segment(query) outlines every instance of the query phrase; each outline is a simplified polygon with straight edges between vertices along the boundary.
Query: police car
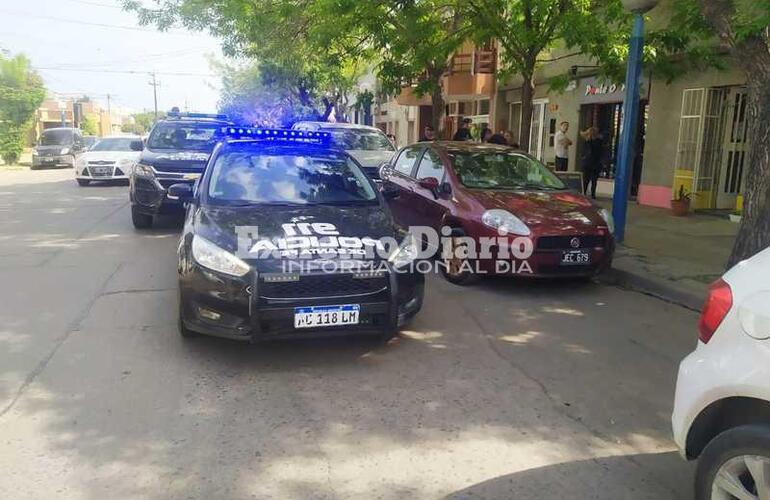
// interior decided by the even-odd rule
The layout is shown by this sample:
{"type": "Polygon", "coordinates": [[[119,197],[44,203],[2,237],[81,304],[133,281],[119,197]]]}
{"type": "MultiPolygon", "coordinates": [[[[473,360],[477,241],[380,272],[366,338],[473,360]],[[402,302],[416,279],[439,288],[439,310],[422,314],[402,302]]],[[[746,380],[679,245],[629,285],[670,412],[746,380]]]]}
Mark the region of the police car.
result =
{"type": "Polygon", "coordinates": [[[155,216],[161,214],[182,213],[183,209],[178,200],[170,199],[166,196],[166,190],[170,185],[182,182],[193,183],[201,174],[216,143],[221,139],[220,132],[223,126],[232,125],[225,115],[219,115],[195,113],[181,113],[171,111],[166,118],[156,123],[150,133],[143,151],[129,178],[132,221],[137,230],[151,227],[155,216]]]}
{"type": "Polygon", "coordinates": [[[415,237],[396,226],[383,196],[349,153],[329,145],[330,135],[324,132],[225,128],[229,136],[216,147],[200,180],[194,186],[185,182],[170,186],[167,195],[187,204],[185,224],[178,249],[179,293],[179,331],[184,338],[204,334],[250,341],[345,334],[377,335],[388,340],[422,308],[424,277],[414,264],[419,251],[415,237]]]}

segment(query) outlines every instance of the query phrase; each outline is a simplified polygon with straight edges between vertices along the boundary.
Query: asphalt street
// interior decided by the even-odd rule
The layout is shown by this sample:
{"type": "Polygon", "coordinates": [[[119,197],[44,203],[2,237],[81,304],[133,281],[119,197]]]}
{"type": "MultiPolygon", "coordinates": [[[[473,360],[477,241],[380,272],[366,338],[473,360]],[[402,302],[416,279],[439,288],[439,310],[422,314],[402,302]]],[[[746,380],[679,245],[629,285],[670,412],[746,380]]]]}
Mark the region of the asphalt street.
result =
{"type": "Polygon", "coordinates": [[[491,278],[469,288],[455,287],[434,276],[428,279],[424,310],[400,337],[386,345],[355,338],[249,345],[211,338],[183,340],[176,330],[176,247],[179,233],[172,220],[159,229],[139,233],[131,226],[126,186],[79,187],[68,170],[0,172],[0,499],[246,498],[532,498],[666,499],[690,497],[693,467],[679,458],[669,433],[677,362],[695,345],[697,313],[642,294],[596,283],[522,281],[491,278]]]}

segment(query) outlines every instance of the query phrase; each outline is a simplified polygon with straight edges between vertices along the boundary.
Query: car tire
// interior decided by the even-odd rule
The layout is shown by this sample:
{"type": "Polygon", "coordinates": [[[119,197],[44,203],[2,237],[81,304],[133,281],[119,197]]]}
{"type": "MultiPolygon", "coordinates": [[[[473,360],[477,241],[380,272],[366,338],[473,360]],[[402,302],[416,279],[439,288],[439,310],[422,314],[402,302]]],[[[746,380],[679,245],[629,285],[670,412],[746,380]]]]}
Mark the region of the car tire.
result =
{"type": "Polygon", "coordinates": [[[89,185],[90,184],[90,180],[88,179],[76,179],[79,186],[84,187],[89,185]]]}
{"type": "Polygon", "coordinates": [[[31,171],[32,170],[36,170],[40,169],[40,166],[38,165],[34,165],[34,164],[30,166],[31,171]]]}
{"type": "Polygon", "coordinates": [[[708,500],[719,497],[712,495],[718,475],[723,478],[738,479],[738,487],[742,486],[750,492],[753,484],[751,473],[746,463],[752,463],[756,464],[758,459],[765,464],[770,464],[770,426],[762,425],[746,425],[733,428],[721,433],[706,446],[698,460],[695,478],[695,500],[708,500]],[[740,473],[745,467],[745,473],[740,473]]]}
{"type": "Polygon", "coordinates": [[[475,283],[478,279],[478,275],[475,273],[467,269],[463,271],[461,268],[463,262],[470,262],[466,260],[463,261],[458,259],[452,261],[443,259],[444,250],[443,243],[439,257],[443,261],[439,267],[440,272],[445,279],[451,283],[460,286],[467,286],[475,283]]]}
{"type": "Polygon", "coordinates": [[[200,334],[186,327],[184,323],[183,316],[183,303],[181,291],[178,294],[178,329],[180,336],[187,339],[192,338],[198,337],[200,334]]]}
{"type": "Polygon", "coordinates": [[[136,206],[132,206],[131,209],[132,220],[133,224],[136,229],[146,229],[152,227],[153,221],[153,217],[154,216],[142,213],[138,210],[136,206]]]}

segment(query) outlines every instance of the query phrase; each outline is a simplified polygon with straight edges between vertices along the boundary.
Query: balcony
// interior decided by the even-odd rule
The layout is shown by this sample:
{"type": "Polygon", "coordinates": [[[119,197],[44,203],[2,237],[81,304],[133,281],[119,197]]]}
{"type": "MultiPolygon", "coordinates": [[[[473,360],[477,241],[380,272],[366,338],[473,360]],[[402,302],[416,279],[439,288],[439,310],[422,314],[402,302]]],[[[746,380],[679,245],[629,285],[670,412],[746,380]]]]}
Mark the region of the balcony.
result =
{"type": "Polygon", "coordinates": [[[496,54],[495,49],[477,49],[469,53],[460,53],[453,55],[450,65],[450,69],[444,80],[444,89],[447,96],[493,95],[495,88],[496,54]]]}

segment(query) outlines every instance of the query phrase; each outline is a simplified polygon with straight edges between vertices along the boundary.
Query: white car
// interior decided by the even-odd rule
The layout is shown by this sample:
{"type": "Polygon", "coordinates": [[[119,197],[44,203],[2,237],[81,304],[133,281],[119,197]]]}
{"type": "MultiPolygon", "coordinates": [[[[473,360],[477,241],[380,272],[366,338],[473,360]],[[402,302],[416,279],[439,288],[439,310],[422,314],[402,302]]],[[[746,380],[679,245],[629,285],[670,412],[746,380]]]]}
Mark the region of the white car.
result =
{"type": "Polygon", "coordinates": [[[296,130],[321,131],[330,133],[335,143],[340,145],[343,149],[359,162],[368,176],[373,179],[379,179],[379,166],[383,163],[391,160],[396,150],[394,145],[386,135],[378,128],[364,125],[344,123],[302,121],[294,124],[292,128],[296,130]]]}
{"type": "Polygon", "coordinates": [[[142,146],[141,136],[113,136],[99,139],[88,151],[78,157],[75,166],[75,176],[79,186],[86,186],[93,181],[123,180],[127,182],[131,171],[141,152],[142,146]]]}
{"type": "Polygon", "coordinates": [[[751,258],[738,264],[712,285],[699,322],[699,340],[696,349],[682,361],[679,370],[672,421],[675,441],[686,459],[698,459],[695,486],[696,499],[770,499],[770,247],[751,258]]]}

